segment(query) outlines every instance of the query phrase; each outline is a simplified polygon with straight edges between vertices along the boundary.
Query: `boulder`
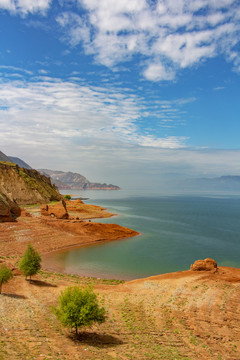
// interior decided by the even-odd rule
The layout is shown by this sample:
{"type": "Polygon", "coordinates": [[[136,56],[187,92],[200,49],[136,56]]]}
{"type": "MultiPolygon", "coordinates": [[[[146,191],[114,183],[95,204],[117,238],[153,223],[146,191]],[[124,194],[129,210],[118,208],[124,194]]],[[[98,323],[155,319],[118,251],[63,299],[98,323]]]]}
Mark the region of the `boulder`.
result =
{"type": "Polygon", "coordinates": [[[217,271],[217,264],[215,260],[208,258],[207,258],[203,260],[199,260],[195,261],[195,263],[191,265],[191,270],[196,271],[217,271]]]}
{"type": "Polygon", "coordinates": [[[41,207],[41,215],[44,216],[51,216],[52,218],[61,219],[67,219],[69,216],[66,208],[66,204],[64,200],[63,200],[53,205],[45,205],[41,207]]]}
{"type": "Polygon", "coordinates": [[[32,217],[32,216],[26,209],[22,208],[21,209],[21,217],[32,217]]]}
{"type": "Polygon", "coordinates": [[[9,204],[5,203],[1,197],[0,198],[0,222],[6,222],[13,221],[13,219],[11,213],[9,204]]]}
{"type": "Polygon", "coordinates": [[[19,206],[13,201],[11,200],[5,195],[1,193],[0,194],[0,222],[10,222],[15,221],[16,218],[21,215],[21,210],[19,206]]]}

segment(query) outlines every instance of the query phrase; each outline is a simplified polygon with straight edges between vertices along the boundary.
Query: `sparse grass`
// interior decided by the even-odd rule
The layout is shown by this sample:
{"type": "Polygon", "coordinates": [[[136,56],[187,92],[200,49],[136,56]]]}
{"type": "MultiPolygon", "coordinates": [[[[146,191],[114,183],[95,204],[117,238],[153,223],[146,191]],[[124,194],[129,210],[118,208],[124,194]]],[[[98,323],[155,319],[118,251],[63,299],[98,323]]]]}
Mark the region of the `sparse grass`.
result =
{"type": "MultiPolygon", "coordinates": [[[[225,359],[219,355],[223,352],[215,350],[216,340],[210,336],[211,328],[206,326],[204,335],[197,331],[191,315],[197,318],[195,303],[191,314],[184,311],[191,306],[191,299],[181,296],[170,296],[165,300],[161,294],[154,291],[149,297],[145,291],[143,295],[129,285],[116,287],[124,281],[112,279],[104,279],[52,272],[41,270],[37,279],[55,286],[49,287],[28,286],[26,299],[13,299],[5,297],[3,301],[10,301],[17,306],[18,312],[23,303],[27,305],[24,309],[24,330],[28,336],[24,340],[10,337],[10,333],[3,333],[4,337],[0,338],[0,359],[6,360],[43,358],[54,360],[84,360],[137,359],[184,360],[207,359],[216,360],[225,359]],[[54,305],[60,291],[66,286],[73,284],[86,285],[91,283],[99,294],[99,302],[104,304],[108,312],[108,321],[101,325],[94,325],[92,329],[87,329],[79,339],[75,339],[70,332],[62,328],[51,313],[50,308],[54,305]],[[34,341],[33,336],[37,336],[39,343],[34,341]],[[11,338],[12,344],[8,341],[11,338]]],[[[229,343],[227,352],[233,357],[238,358],[238,339],[229,343]]],[[[200,283],[199,289],[207,288],[200,283]]],[[[219,288],[223,293],[227,288],[219,288]]],[[[192,283],[189,291],[194,288],[192,283]]],[[[15,323],[10,325],[16,327],[15,323]]]]}

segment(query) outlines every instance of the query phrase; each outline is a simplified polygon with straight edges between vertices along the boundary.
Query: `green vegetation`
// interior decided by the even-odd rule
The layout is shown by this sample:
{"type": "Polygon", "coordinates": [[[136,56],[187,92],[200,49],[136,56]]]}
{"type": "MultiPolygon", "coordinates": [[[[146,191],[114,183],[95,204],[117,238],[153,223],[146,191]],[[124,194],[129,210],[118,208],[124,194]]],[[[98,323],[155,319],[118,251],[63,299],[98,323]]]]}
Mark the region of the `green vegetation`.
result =
{"type": "Polygon", "coordinates": [[[69,286],[66,290],[62,292],[58,300],[59,306],[52,309],[54,313],[64,326],[68,326],[75,329],[76,335],[78,332],[78,327],[89,326],[95,322],[99,323],[103,323],[106,319],[105,309],[103,307],[99,307],[96,295],[91,288],[80,288],[75,286],[73,287],[69,286]]]}
{"type": "Polygon", "coordinates": [[[1,164],[10,166],[15,167],[16,167],[16,164],[11,162],[5,161],[0,161],[1,164]]]}
{"type": "Polygon", "coordinates": [[[3,283],[7,283],[9,279],[10,280],[13,276],[13,275],[12,271],[8,268],[7,269],[6,265],[2,265],[0,268],[0,293],[1,295],[2,285],[3,283]]]}
{"type": "Polygon", "coordinates": [[[41,258],[39,253],[33,248],[31,244],[29,244],[26,250],[24,255],[19,264],[19,268],[23,273],[26,277],[29,276],[31,282],[31,276],[37,273],[41,268],[41,258]]]}
{"type": "Polygon", "coordinates": [[[71,200],[71,195],[67,194],[65,196],[64,194],[64,199],[69,200],[71,200]]]}

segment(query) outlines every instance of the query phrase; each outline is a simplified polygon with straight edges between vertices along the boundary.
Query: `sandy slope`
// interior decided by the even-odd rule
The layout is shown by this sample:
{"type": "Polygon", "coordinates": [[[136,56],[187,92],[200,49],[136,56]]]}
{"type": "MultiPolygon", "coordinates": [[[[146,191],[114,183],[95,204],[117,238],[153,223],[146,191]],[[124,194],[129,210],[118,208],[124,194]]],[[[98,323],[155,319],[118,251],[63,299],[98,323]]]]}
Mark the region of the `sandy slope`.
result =
{"type": "Polygon", "coordinates": [[[188,271],[133,281],[118,285],[111,285],[110,281],[100,280],[60,274],[42,273],[36,277],[37,281],[30,284],[21,276],[15,276],[13,280],[3,287],[3,293],[0,297],[0,359],[65,359],[69,360],[82,359],[167,359],[236,360],[240,359],[240,307],[239,303],[240,293],[240,269],[220,268],[217,274],[204,273],[188,271]],[[78,339],[68,329],[63,329],[51,312],[51,306],[55,304],[60,291],[69,285],[86,284],[93,283],[98,293],[100,301],[104,304],[108,312],[108,321],[104,324],[86,330],[81,333],[78,339]]]}
{"type": "MultiPolygon", "coordinates": [[[[187,271],[161,275],[119,284],[115,281],[97,279],[45,272],[36,276],[34,281],[31,285],[21,275],[17,275],[7,284],[3,286],[3,295],[0,295],[0,359],[9,360],[42,359],[65,360],[89,359],[100,360],[116,359],[121,360],[132,359],[197,360],[240,360],[240,269],[220,267],[216,273],[187,271]],[[108,321],[104,324],[82,332],[77,339],[70,330],[62,328],[51,312],[51,306],[55,305],[59,294],[68,285],[85,285],[91,283],[98,292],[100,301],[108,310],[108,321]]],[[[0,261],[14,265],[30,240],[41,253],[65,246],[73,245],[81,239],[103,239],[100,225],[94,235],[92,223],[83,224],[52,220],[43,220],[39,217],[23,217],[16,223],[0,224],[0,261]]],[[[109,229],[108,236],[119,235],[117,230],[109,229]]]]}

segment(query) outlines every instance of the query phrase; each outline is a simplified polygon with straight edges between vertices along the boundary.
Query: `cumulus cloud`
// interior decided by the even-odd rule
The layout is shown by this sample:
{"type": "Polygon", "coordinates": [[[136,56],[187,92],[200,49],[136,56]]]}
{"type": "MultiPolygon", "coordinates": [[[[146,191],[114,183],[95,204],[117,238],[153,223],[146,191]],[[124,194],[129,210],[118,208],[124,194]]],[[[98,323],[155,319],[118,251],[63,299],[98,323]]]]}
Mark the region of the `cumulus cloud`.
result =
{"type": "Polygon", "coordinates": [[[240,69],[240,55],[237,46],[239,42],[240,22],[240,5],[238,0],[223,0],[219,1],[211,0],[159,0],[155,2],[150,2],[146,0],[119,1],[109,0],[77,0],[79,5],[84,9],[84,14],[63,13],[57,17],[57,21],[65,31],[66,37],[74,47],[81,42],[87,54],[93,54],[98,62],[112,68],[121,62],[127,61],[135,56],[142,55],[143,73],[144,77],[151,81],[172,80],[175,76],[176,72],[184,68],[199,64],[208,59],[219,55],[223,55],[234,64],[235,71],[240,69]]]}
{"type": "Polygon", "coordinates": [[[32,14],[40,12],[41,13],[45,13],[48,9],[52,1],[53,0],[0,0],[0,9],[7,10],[15,14],[27,15],[28,13],[32,13],[32,14]]]}

